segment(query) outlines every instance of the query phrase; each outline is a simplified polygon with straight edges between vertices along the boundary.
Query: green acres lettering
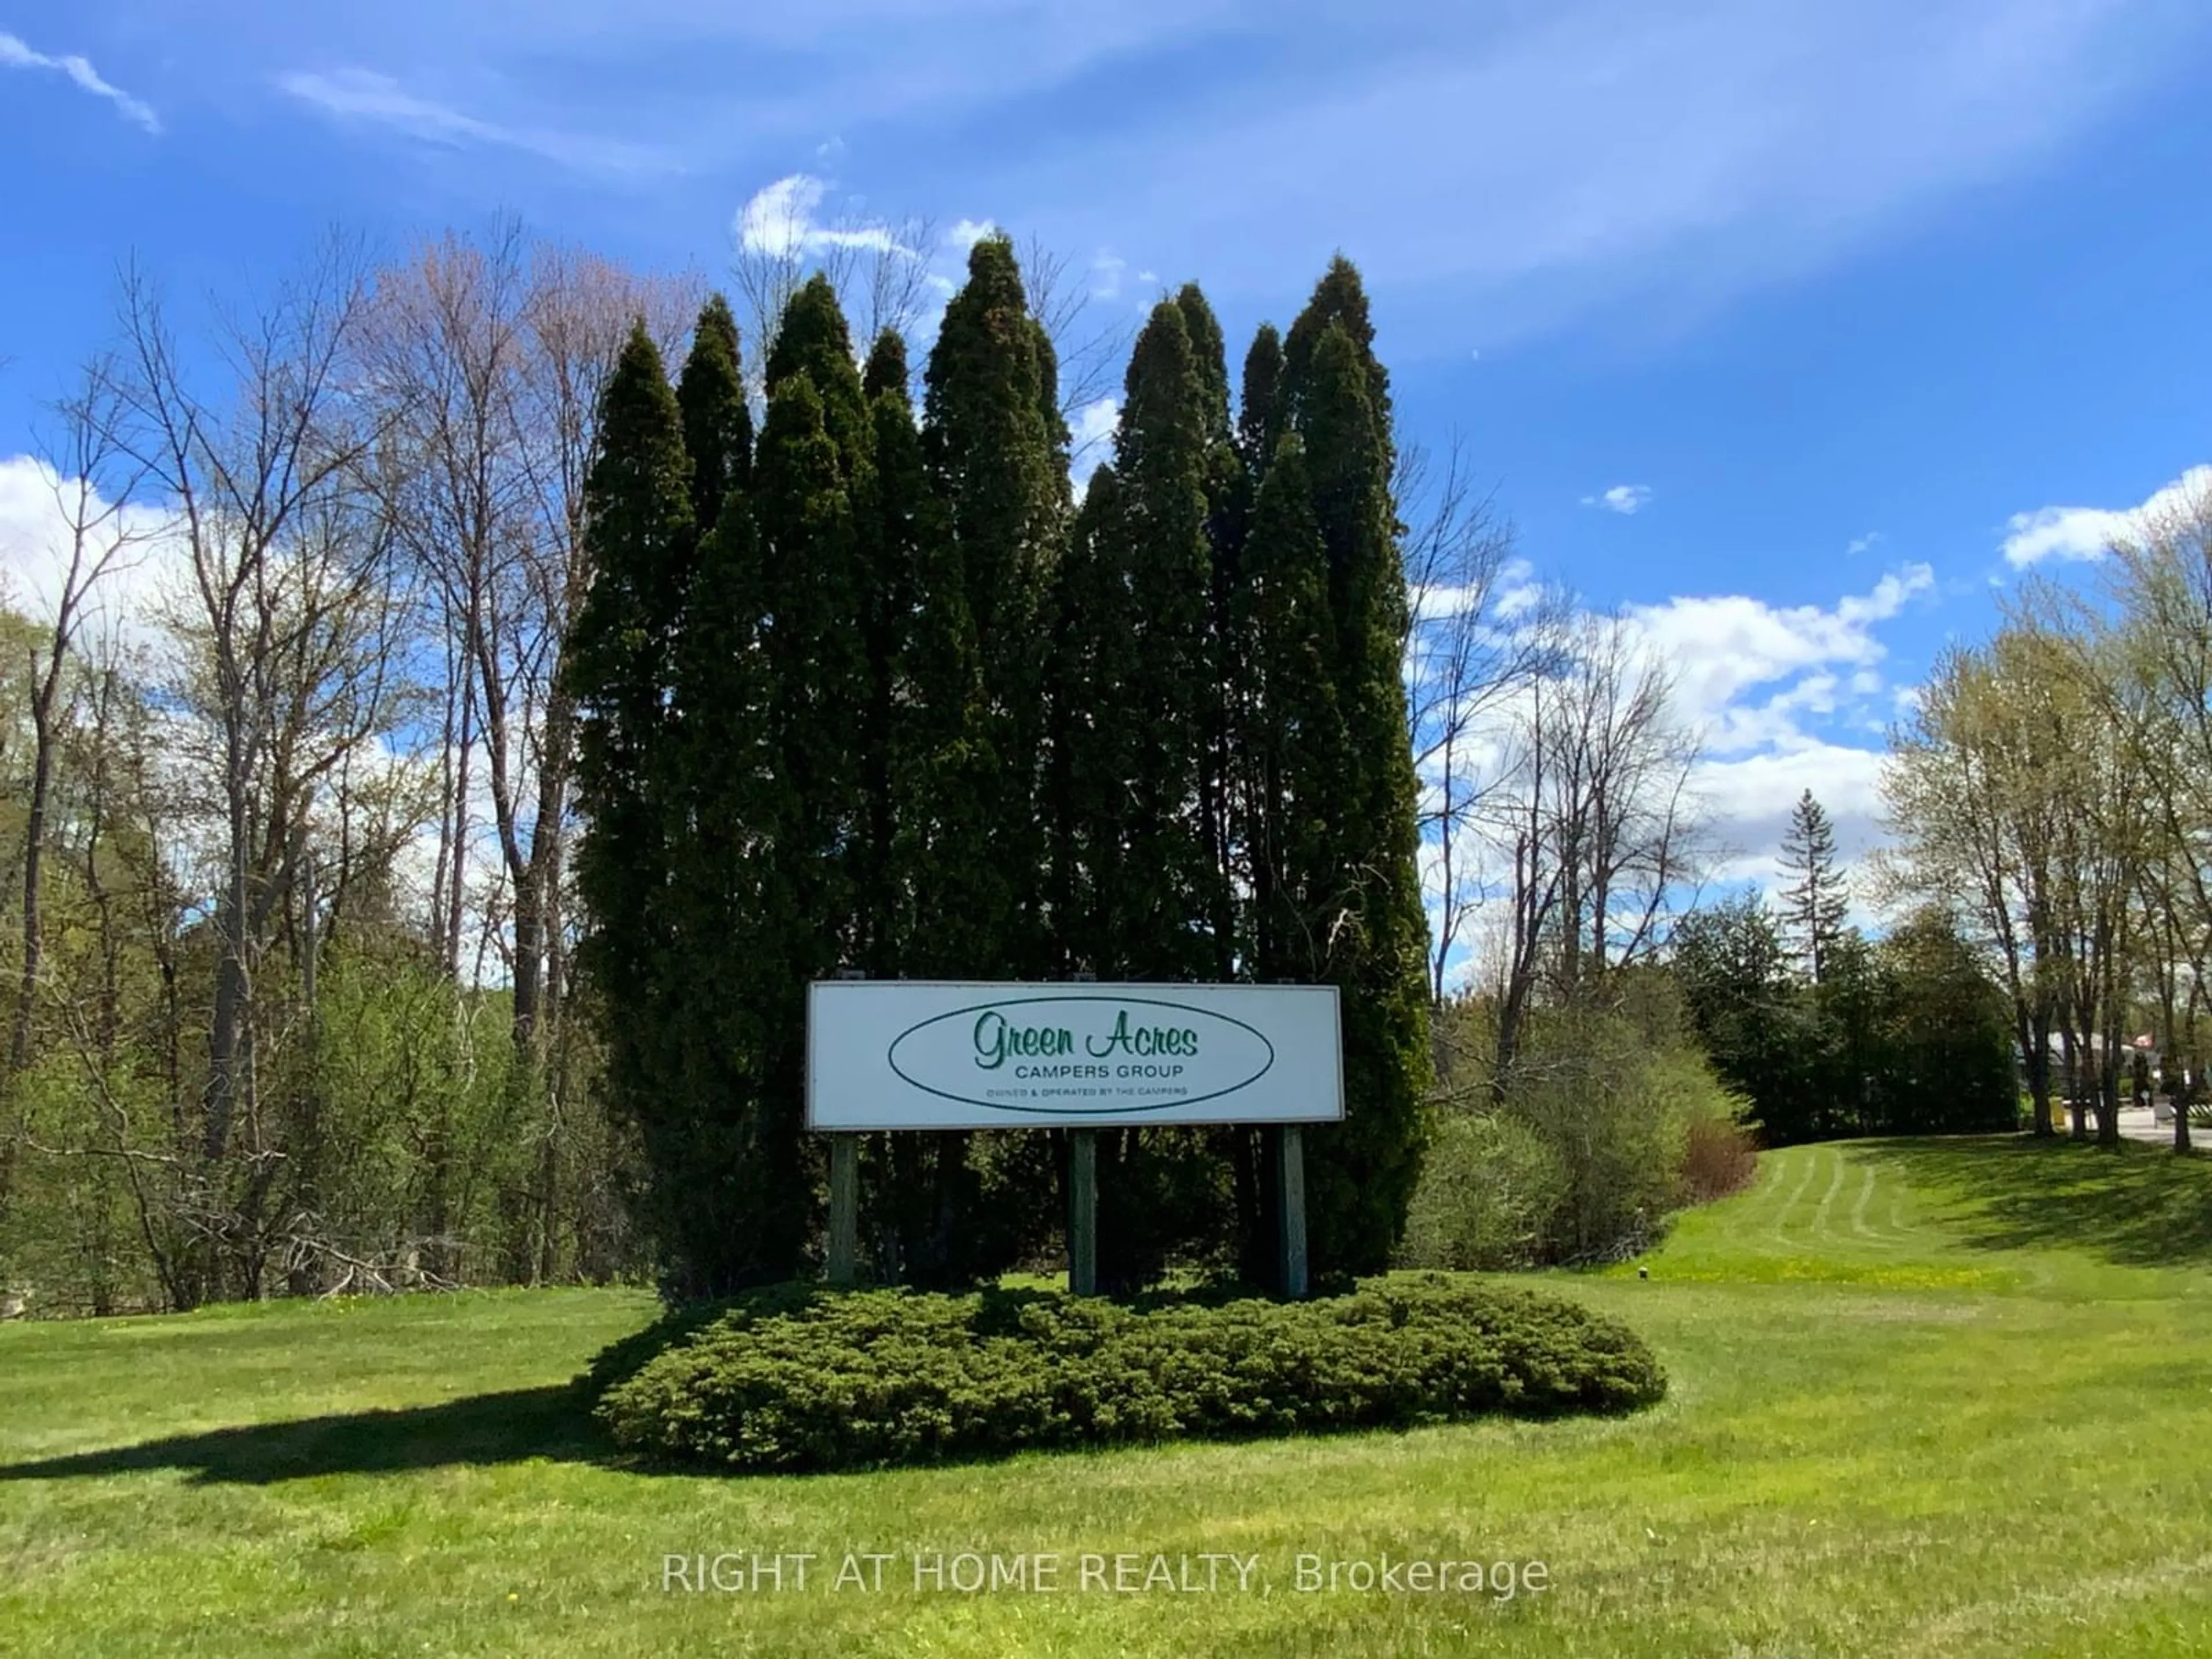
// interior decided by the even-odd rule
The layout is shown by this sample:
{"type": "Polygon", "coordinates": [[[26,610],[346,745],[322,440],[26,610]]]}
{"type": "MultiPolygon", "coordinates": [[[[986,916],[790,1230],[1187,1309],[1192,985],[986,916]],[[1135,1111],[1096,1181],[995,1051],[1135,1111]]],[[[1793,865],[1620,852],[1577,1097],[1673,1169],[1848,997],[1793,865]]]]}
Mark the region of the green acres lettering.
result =
{"type": "MultiPolygon", "coordinates": [[[[985,1070],[999,1070],[1011,1059],[1068,1056],[1076,1052],[1073,1031],[1063,1026],[1016,1024],[997,1009],[987,1009],[977,1017],[973,1031],[975,1066],[985,1070]]],[[[1093,1060],[1104,1060],[1118,1053],[1140,1057],[1195,1057],[1199,1052],[1198,1033],[1189,1027],[1132,1026],[1128,1010],[1121,1009],[1110,1034],[1091,1033],[1085,1040],[1085,1049],[1093,1060]]],[[[1021,1069],[1024,1076],[1104,1077],[1108,1067],[1074,1065],[1047,1070],[1021,1069]]]]}
{"type": "Polygon", "coordinates": [[[998,1069],[1009,1057],[1062,1055],[1073,1052],[1073,1036],[1066,1028],[1044,1026],[1016,1026],[996,1010],[986,1010],[976,1020],[974,1035],[977,1066],[985,1069],[998,1069]]]}

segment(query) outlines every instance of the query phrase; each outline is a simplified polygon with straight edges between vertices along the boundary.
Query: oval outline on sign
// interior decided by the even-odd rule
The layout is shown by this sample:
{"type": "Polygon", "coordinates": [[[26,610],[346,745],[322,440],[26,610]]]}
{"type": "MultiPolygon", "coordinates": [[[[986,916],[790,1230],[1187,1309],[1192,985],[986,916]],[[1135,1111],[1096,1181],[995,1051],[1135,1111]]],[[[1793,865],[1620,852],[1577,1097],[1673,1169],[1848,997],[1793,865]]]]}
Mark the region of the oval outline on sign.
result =
{"type": "Polygon", "coordinates": [[[1053,1117],[1097,1117],[1177,1109],[1224,1097],[1253,1085],[1271,1071],[1276,1057],[1275,1047],[1264,1033],[1243,1020],[1205,1008],[1161,999],[1092,994],[1068,994],[991,1000],[930,1017],[898,1033],[885,1050],[885,1061],[894,1073],[909,1085],[937,1097],[989,1109],[1053,1117]],[[1267,1054],[1265,1063],[1248,1078],[1227,1088],[1175,1102],[1150,1101],[1126,1106],[1100,1107],[1063,1107],[1018,1104],[957,1094],[929,1085],[901,1068],[897,1058],[898,1047],[912,1036],[933,1025],[994,1009],[1073,1002],[1103,1002],[1139,1006],[1157,1006],[1237,1027],[1257,1040],[1267,1054]]]}

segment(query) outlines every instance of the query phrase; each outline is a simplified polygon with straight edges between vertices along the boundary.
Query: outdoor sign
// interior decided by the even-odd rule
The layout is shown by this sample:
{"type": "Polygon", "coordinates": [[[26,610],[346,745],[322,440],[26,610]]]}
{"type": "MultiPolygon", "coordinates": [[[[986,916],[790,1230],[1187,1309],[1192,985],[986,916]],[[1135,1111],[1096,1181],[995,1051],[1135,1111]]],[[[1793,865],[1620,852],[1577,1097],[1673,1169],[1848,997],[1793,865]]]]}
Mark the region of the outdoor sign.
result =
{"type": "Polygon", "coordinates": [[[1158,983],[1128,984],[834,981],[810,986],[807,1123],[814,1130],[848,1131],[1329,1121],[1344,1116],[1338,994],[1335,987],[1158,983]]]}

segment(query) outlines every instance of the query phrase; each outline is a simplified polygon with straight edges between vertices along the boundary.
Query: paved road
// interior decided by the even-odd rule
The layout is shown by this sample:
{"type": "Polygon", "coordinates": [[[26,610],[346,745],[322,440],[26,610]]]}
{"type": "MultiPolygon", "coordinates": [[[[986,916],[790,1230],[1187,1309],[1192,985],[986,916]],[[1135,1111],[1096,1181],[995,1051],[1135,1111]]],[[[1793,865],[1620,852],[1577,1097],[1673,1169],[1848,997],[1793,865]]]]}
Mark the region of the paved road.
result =
{"type": "MultiPolygon", "coordinates": [[[[2122,1107],[2119,1115],[2119,1133],[2126,1138],[2171,1146],[2174,1131],[2171,1121],[2154,1121],[2151,1109],[2130,1107],[2122,1107]]],[[[2212,1146],[2212,1132],[2192,1124],[2192,1145],[2212,1146]]],[[[2094,1120],[2092,1113],[2091,1121],[2093,1133],[2094,1120]]]]}

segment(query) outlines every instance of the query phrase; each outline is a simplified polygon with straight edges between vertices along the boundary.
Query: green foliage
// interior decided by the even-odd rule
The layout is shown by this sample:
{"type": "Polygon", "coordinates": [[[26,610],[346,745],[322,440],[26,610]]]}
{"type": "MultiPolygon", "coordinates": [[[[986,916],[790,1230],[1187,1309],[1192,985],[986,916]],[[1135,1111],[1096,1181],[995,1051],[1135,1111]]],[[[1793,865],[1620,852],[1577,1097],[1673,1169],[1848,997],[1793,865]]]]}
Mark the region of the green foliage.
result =
{"type": "Polygon", "coordinates": [[[1734,1170],[1738,1177],[1749,1149],[1738,1120],[1745,1103],[1723,1087],[1696,1044],[1679,996],[1663,971],[1622,969],[1608,979],[1607,1000],[1538,1011],[1502,1093],[1491,1089],[1491,1059],[1475,1041],[1489,1026],[1491,1009],[1480,999],[1452,1004],[1441,1014],[1448,1100],[1415,1196],[1400,1261],[1412,1267],[1496,1269],[1608,1260],[1650,1243],[1675,1209],[1717,1195],[1714,1170],[1734,1170]]]}
{"type": "MultiPolygon", "coordinates": [[[[799,1124],[805,983],[848,964],[884,976],[1300,979],[1343,989],[1349,1115],[1308,1139],[1312,1261],[1323,1274],[1380,1268],[1401,1229],[1425,1139],[1425,943],[1400,652],[1405,621],[1388,392],[1356,271],[1334,264],[1285,343],[1266,331],[1246,362],[1244,411],[1234,431],[1219,322],[1194,284],[1156,307],[1132,355],[1113,459],[1073,510],[1055,359],[1004,237],[979,241],[929,356],[918,431],[896,337],[878,341],[860,372],[832,284],[817,276],[793,295],[767,358],[768,416],[744,478],[735,470],[735,338],[710,303],[680,398],[694,519],[710,510],[702,477],[724,481],[672,643],[634,570],[651,564],[645,495],[671,483],[649,464],[657,370],[618,373],[605,410],[611,452],[642,458],[608,471],[605,561],[574,641],[586,724],[585,875],[613,1087],[651,1154],[647,1207],[680,1285],[711,1292],[792,1271],[806,1254],[815,1191],[799,1124]]],[[[869,1147],[863,1162],[877,1270],[915,1283],[958,1284],[1001,1270],[1047,1237],[1061,1150],[1052,1141],[945,1136],[869,1147]]],[[[1110,1136],[1100,1222],[1105,1283],[1132,1290],[1177,1262],[1254,1266],[1266,1199],[1256,1137],[1214,1131],[1110,1136]]]]}
{"type": "Polygon", "coordinates": [[[1565,1205],[1568,1178],[1563,1158],[1536,1129],[1520,1118],[1504,1112],[1449,1113],[1441,1119],[1411,1208],[1401,1257],[1408,1267],[1498,1272],[1539,1263],[1553,1252],[1555,1219],[1565,1205]]]}
{"type": "Polygon", "coordinates": [[[963,974],[1018,978],[1043,973],[1052,966],[1042,898],[1047,855],[1040,805],[1046,724],[1044,676],[1050,641],[1048,593],[1065,539],[1067,484],[1048,356],[1027,306],[1011,241],[989,236],[971,249],[968,281],[949,305],[927,367],[922,446],[929,483],[954,547],[973,645],[975,681],[957,739],[970,783],[965,808],[980,836],[938,850],[943,862],[969,866],[953,876],[953,889],[976,907],[966,928],[963,974]]]}
{"type": "MultiPolygon", "coordinates": [[[[1626,1328],[1572,1305],[1522,1292],[1437,1278],[1373,1280],[1340,1299],[1289,1304],[1257,1301],[1136,1310],[1097,1299],[997,1291],[959,1297],[881,1291],[794,1297],[783,1289],[732,1309],[607,1389],[596,1410],[619,1443],[630,1450],[732,1468],[790,1471],[887,1466],[1002,1455],[1014,1450],[1429,1425],[1493,1414],[1533,1417],[1635,1409],[1662,1396],[1665,1378],[1646,1347],[1626,1328]]],[[[617,1376],[635,1361],[627,1352],[607,1371],[617,1376]]]]}
{"type": "Polygon", "coordinates": [[[1700,1039],[1722,1080],[1752,1103],[1753,1115],[1771,1145],[1807,1139],[1817,1130],[1816,1098],[1808,1087],[1807,1062],[1816,1044],[1809,1011],[1793,987],[1787,971],[1787,953],[1775,921],[1755,896],[1747,895],[1698,910],[1678,924],[1674,937],[1674,967],[1700,1039]]]}
{"type": "Polygon", "coordinates": [[[1407,606],[1391,487],[1394,462],[1386,375],[1375,356],[1356,271],[1337,260],[1291,329],[1283,381],[1291,427],[1304,439],[1313,509],[1326,555],[1332,630],[1327,665],[1349,764],[1305,781],[1312,811],[1328,830],[1308,951],[1318,958],[1306,975],[1341,986],[1346,1119],[1309,1137],[1309,1183],[1314,1261],[1328,1271],[1370,1272],[1386,1261],[1402,1230],[1427,1133],[1427,922],[1417,866],[1417,787],[1408,742],[1401,659],[1407,606]]]}
{"type": "Polygon", "coordinates": [[[719,524],[725,500],[743,495],[750,480],[753,441],[752,416],[744,383],[738,332],[726,299],[716,293],[703,306],[695,330],[693,344],[678,380],[676,396],[682,412],[685,448],[692,464],[691,494],[694,525],[701,538],[711,534],[719,524]]]}
{"type": "Polygon", "coordinates": [[[1944,912],[1928,910],[1907,918],[1875,948],[1888,993],[1881,1033],[1880,1116],[1875,1132],[1893,1133],[1970,1133],[2011,1127],[2017,1092],[2010,1002],[1944,912]]]}
{"type": "Polygon", "coordinates": [[[1723,1080],[1748,1098],[1768,1143],[1778,1145],[1841,1135],[1957,1133],[2012,1127],[2018,1109],[2011,1006],[1945,912],[1918,911],[1872,946],[1846,930],[1829,943],[1818,984],[1790,975],[1778,923],[1749,896],[1687,917],[1676,932],[1674,965],[1705,1047],[1723,1080]]]}

